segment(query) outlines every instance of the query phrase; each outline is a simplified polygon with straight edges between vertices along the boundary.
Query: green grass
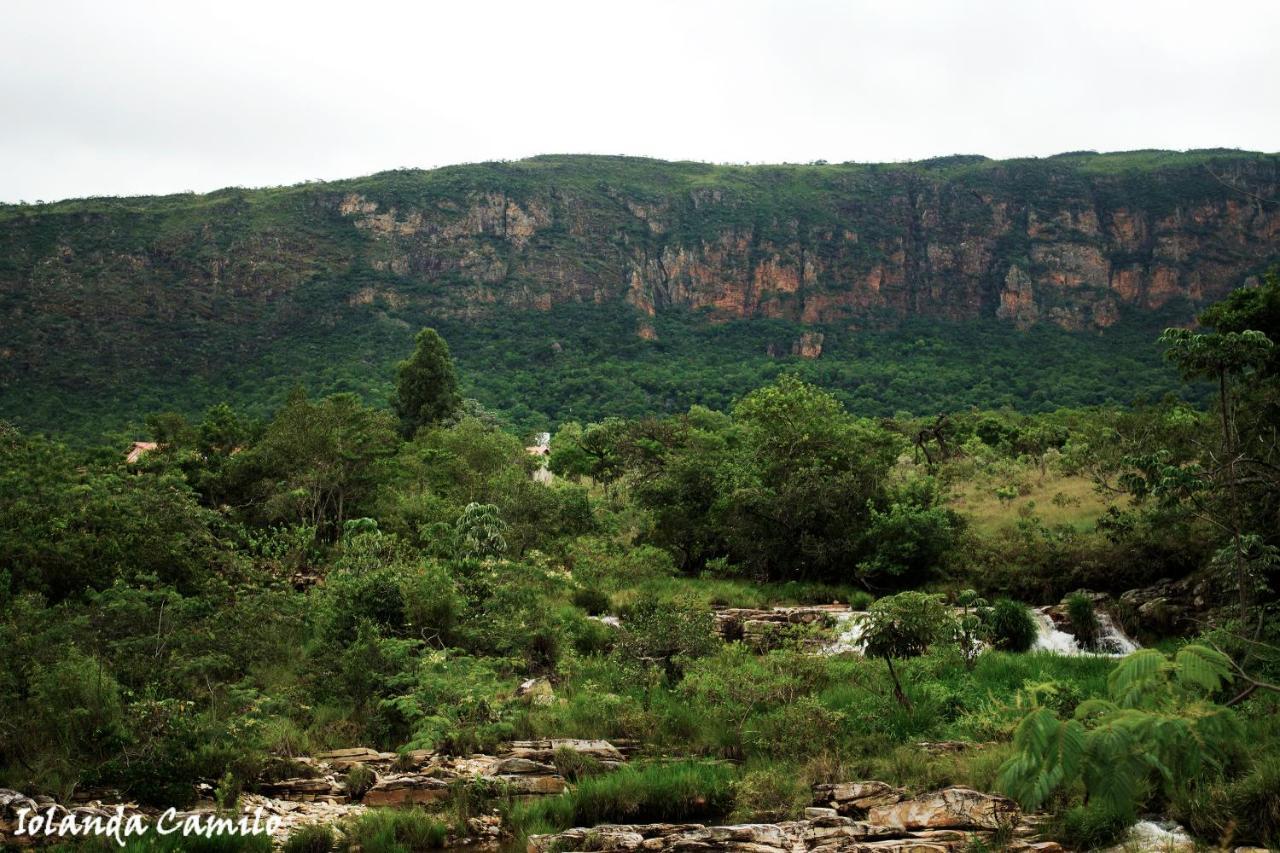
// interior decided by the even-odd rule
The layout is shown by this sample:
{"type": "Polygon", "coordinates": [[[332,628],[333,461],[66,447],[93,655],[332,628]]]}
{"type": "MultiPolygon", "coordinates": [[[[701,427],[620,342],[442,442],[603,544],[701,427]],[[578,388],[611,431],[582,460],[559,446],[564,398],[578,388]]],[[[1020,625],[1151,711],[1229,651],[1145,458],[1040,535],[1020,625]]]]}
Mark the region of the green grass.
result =
{"type": "Polygon", "coordinates": [[[345,826],[343,849],[365,853],[416,853],[444,848],[448,833],[448,827],[441,819],[418,808],[384,809],[369,811],[352,820],[345,826]]]}
{"type": "Polygon", "coordinates": [[[507,816],[517,836],[552,833],[573,827],[612,823],[680,822],[720,819],[733,810],[733,785],[736,774],[732,766],[720,763],[677,761],[625,767],[608,774],[584,778],[573,790],[561,795],[515,805],[507,816]]]}
{"type": "Polygon", "coordinates": [[[969,520],[974,529],[981,533],[992,533],[1016,523],[1021,515],[1033,513],[1049,526],[1067,525],[1082,532],[1094,529],[1096,522],[1115,501],[1099,493],[1091,479],[1081,476],[1064,476],[1049,472],[1042,479],[1034,469],[1029,468],[1020,478],[1026,492],[1007,501],[996,495],[996,483],[967,481],[954,491],[948,505],[969,520]]]}

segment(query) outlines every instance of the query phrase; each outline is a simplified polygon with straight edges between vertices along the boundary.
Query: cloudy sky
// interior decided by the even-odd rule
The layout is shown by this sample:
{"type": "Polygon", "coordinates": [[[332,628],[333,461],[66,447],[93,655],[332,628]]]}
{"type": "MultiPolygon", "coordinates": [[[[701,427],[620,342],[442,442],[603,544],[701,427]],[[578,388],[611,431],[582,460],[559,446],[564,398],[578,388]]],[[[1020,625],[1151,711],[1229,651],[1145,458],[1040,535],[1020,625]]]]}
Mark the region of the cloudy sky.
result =
{"type": "Polygon", "coordinates": [[[0,33],[0,201],[170,192],[348,177],[396,167],[437,165],[561,152],[618,153],[722,162],[886,161],[966,152],[1006,158],[1087,149],[1230,147],[1280,150],[1280,3],[1275,0],[1044,2],[1033,0],[867,0],[556,2],[476,0],[338,3],[4,0],[0,33]]]}

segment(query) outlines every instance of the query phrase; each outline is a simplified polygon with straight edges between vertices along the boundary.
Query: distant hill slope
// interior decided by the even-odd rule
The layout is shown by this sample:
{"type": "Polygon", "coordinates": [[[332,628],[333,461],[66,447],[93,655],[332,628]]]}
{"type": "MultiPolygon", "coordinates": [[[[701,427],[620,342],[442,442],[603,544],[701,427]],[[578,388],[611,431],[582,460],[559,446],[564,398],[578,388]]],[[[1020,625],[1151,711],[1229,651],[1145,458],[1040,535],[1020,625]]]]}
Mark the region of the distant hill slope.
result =
{"type": "Polygon", "coordinates": [[[724,166],[618,157],[550,156],[261,190],[228,189],[204,195],[79,200],[32,206],[0,206],[0,415],[27,427],[84,432],[122,425],[157,407],[195,410],[223,397],[263,410],[296,383],[381,397],[414,329],[432,323],[447,332],[475,393],[527,426],[618,409],[664,411],[697,400],[723,400],[789,363],[875,411],[959,404],[1043,406],[1090,401],[1173,386],[1149,342],[1155,324],[1177,322],[1280,260],[1280,155],[1216,150],[1184,153],[1152,151],[1005,161],[962,156],[907,164],[724,166]],[[1041,364],[1049,352],[1072,364],[1041,364]]]}

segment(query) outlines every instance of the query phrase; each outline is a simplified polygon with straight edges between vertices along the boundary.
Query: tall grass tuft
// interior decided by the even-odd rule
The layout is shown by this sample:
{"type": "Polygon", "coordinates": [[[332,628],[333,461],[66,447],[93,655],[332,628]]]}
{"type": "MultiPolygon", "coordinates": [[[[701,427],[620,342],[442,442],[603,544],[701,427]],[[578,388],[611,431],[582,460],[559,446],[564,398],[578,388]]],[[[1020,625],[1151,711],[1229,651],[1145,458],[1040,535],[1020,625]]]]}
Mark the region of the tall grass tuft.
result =
{"type": "Polygon", "coordinates": [[[344,850],[358,850],[362,853],[416,853],[441,849],[444,845],[448,834],[447,826],[437,818],[419,809],[375,810],[366,812],[349,823],[346,830],[343,846],[344,850]]]}
{"type": "Polygon", "coordinates": [[[733,809],[735,770],[729,765],[709,762],[681,761],[621,768],[609,774],[585,777],[575,789],[559,796],[516,805],[508,817],[518,836],[555,832],[573,827],[612,823],[677,822],[722,818],[733,809]]]}

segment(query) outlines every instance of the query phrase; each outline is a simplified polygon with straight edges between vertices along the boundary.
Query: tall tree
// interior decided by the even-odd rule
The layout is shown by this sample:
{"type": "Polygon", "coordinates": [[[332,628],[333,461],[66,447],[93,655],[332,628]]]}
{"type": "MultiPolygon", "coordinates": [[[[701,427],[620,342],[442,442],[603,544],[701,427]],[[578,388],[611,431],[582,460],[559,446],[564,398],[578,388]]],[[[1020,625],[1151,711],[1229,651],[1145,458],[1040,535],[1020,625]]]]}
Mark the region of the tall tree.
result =
{"type": "Polygon", "coordinates": [[[438,423],[456,411],[461,405],[455,370],[447,343],[433,328],[423,328],[416,337],[415,350],[411,357],[398,365],[397,390],[392,399],[393,409],[400,420],[400,429],[403,436],[410,439],[422,426],[438,423]]]}

